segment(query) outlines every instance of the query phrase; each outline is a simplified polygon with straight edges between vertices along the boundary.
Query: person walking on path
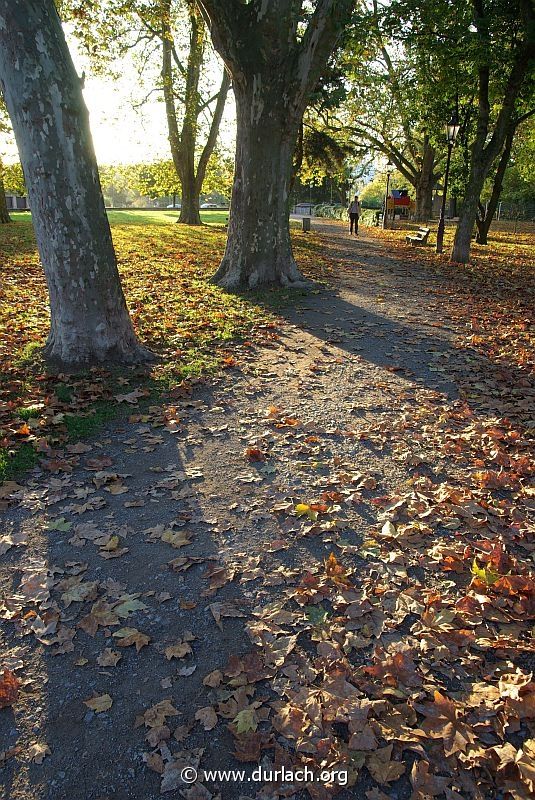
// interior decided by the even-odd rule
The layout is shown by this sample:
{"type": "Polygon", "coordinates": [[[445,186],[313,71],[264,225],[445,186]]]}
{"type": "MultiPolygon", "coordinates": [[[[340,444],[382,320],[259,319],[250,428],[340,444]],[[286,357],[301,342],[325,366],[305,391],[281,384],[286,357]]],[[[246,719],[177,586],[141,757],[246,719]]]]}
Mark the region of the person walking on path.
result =
{"type": "Polygon", "coordinates": [[[348,212],[350,223],[350,235],[352,235],[354,229],[356,237],[358,234],[358,224],[361,211],[361,205],[358,198],[358,195],[355,195],[353,200],[350,204],[348,208],[348,212]]]}

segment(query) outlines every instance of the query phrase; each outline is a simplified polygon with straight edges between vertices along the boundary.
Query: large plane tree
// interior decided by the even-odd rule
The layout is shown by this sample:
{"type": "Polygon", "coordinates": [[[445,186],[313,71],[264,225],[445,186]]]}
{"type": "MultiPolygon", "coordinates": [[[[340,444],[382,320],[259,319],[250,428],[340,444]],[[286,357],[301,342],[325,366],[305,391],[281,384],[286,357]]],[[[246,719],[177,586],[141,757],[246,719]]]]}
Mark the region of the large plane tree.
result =
{"type": "Polygon", "coordinates": [[[310,3],[299,0],[251,0],[247,4],[236,0],[198,0],[210,28],[214,44],[231,73],[236,102],[237,130],[236,169],[232,195],[226,252],[214,279],[225,288],[254,287],[266,284],[299,285],[304,282],[293,257],[289,229],[289,203],[293,158],[301,121],[311,93],[328,61],[345,26],[349,21],[355,4],[354,0],[320,0],[310,3]]]}
{"type": "Polygon", "coordinates": [[[53,0],[0,0],[0,85],[11,120],[28,185],[28,192],[38,247],[48,286],[50,299],[51,325],[45,353],[48,357],[69,365],[95,361],[135,362],[148,356],[136,339],[123,294],[100,186],[86,106],[82,94],[81,83],[74,68],[53,0]]]}

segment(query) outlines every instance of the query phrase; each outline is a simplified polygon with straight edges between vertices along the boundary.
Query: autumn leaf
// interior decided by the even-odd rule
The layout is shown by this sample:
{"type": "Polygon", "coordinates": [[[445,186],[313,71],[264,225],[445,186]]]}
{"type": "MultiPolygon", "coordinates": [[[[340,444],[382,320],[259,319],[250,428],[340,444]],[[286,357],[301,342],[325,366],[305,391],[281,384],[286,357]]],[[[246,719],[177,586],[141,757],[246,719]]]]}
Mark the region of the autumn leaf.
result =
{"type": "Polygon", "coordinates": [[[0,708],[4,708],[12,705],[18,700],[18,689],[20,682],[13,672],[8,669],[4,669],[3,676],[0,680],[0,708]]]}
{"type": "Polygon", "coordinates": [[[38,764],[42,764],[45,757],[51,754],[51,750],[49,746],[45,743],[35,743],[28,748],[27,754],[30,760],[31,761],[38,764]]]}
{"type": "Polygon", "coordinates": [[[15,435],[20,436],[27,436],[31,434],[31,430],[27,423],[23,423],[15,432],[15,435]]]}
{"type": "Polygon", "coordinates": [[[72,526],[72,523],[67,521],[63,516],[61,518],[54,520],[49,521],[47,529],[51,531],[57,531],[66,532],[70,530],[72,526]]]}
{"type": "Polygon", "coordinates": [[[113,701],[109,694],[105,694],[101,695],[98,695],[94,697],[87,700],[83,701],[86,706],[90,709],[96,713],[100,713],[104,712],[108,710],[112,707],[113,701]]]}
{"type": "Polygon", "coordinates": [[[235,725],[237,735],[255,731],[256,731],[258,724],[258,720],[254,709],[250,708],[246,708],[239,712],[233,720],[233,725],[235,725]]]}
{"type": "Polygon", "coordinates": [[[501,576],[490,568],[480,568],[475,557],[474,559],[471,570],[473,575],[479,580],[488,586],[493,585],[501,576]]]}
{"type": "Polygon", "coordinates": [[[245,452],[245,456],[247,457],[249,461],[254,462],[262,462],[266,460],[266,455],[260,448],[251,446],[246,448],[245,452]]]}
{"type": "Polygon", "coordinates": [[[313,521],[317,520],[318,515],[317,511],[313,510],[310,505],[303,503],[299,503],[294,506],[295,512],[297,516],[305,516],[309,519],[313,521]]]}
{"type": "Polygon", "coordinates": [[[384,785],[398,779],[404,773],[406,768],[404,764],[400,762],[392,760],[393,745],[391,744],[383,748],[380,748],[366,758],[366,765],[373,779],[380,784],[384,785]]]}
{"type": "Polygon", "coordinates": [[[127,647],[133,645],[135,645],[137,653],[150,642],[150,637],[147,635],[134,628],[126,627],[112,633],[113,637],[117,639],[117,646],[122,647],[127,647]]]}
{"type": "Polygon", "coordinates": [[[203,685],[208,686],[212,688],[217,688],[221,683],[223,679],[223,673],[219,670],[214,670],[205,676],[203,680],[203,685]]]}
{"type": "Polygon", "coordinates": [[[182,530],[176,532],[169,530],[165,530],[161,536],[161,540],[169,544],[174,548],[180,548],[189,545],[191,542],[191,538],[193,534],[182,530]]]}
{"type": "Polygon", "coordinates": [[[113,607],[113,612],[122,618],[127,618],[131,614],[137,611],[142,610],[146,610],[147,606],[140,601],[134,598],[130,598],[123,601],[117,605],[113,607]]]}
{"type": "Polygon", "coordinates": [[[217,715],[214,710],[212,706],[208,706],[200,709],[195,713],[195,720],[201,723],[205,731],[210,731],[217,725],[218,719],[217,715]]]}
{"type": "Polygon", "coordinates": [[[193,652],[191,647],[188,642],[184,642],[180,641],[173,645],[168,646],[165,650],[166,659],[170,660],[174,658],[181,659],[185,657],[193,652]]]}
{"type": "Polygon", "coordinates": [[[120,654],[114,651],[110,648],[106,648],[97,658],[97,665],[104,667],[112,667],[116,666],[119,661],[122,657],[120,654]]]}

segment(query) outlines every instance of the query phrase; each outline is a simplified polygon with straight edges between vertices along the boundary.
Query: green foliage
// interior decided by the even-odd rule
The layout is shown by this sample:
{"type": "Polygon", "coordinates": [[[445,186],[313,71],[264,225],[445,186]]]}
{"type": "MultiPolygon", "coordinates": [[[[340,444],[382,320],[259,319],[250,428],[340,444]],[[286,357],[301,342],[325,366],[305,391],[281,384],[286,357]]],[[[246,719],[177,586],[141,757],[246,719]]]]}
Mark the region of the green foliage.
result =
{"type": "Polygon", "coordinates": [[[230,198],[234,177],[234,158],[230,155],[216,149],[209,160],[203,186],[203,194],[208,195],[218,195],[224,198],[230,198]]]}
{"type": "Polygon", "coordinates": [[[100,180],[106,205],[124,207],[134,204],[139,198],[137,182],[137,167],[134,165],[103,165],[99,167],[100,180]]]}
{"type": "Polygon", "coordinates": [[[169,197],[175,194],[180,194],[180,182],[172,161],[169,159],[156,161],[146,164],[141,164],[132,170],[132,174],[135,187],[142,194],[154,199],[160,197],[169,197]]]}
{"type": "Polygon", "coordinates": [[[304,133],[303,146],[303,162],[299,174],[301,182],[311,184],[317,184],[326,177],[332,178],[341,182],[345,176],[345,162],[350,154],[351,150],[348,144],[325,130],[320,128],[307,126],[304,133]]]}
{"type": "MultiPolygon", "coordinates": [[[[228,90],[228,82],[221,83],[221,71],[215,79],[205,23],[196,3],[190,0],[95,0],[89,3],[79,0],[62,0],[61,11],[64,19],[69,21],[82,48],[89,55],[94,72],[112,72],[114,59],[127,53],[137,67],[137,83],[147,97],[156,93],[165,104],[172,160],[163,160],[143,166],[128,176],[128,187],[152,198],[180,195],[182,179],[187,187],[195,182],[202,193],[203,173],[206,162],[216,143],[220,119],[215,109],[222,111],[228,90]]],[[[227,195],[226,166],[217,158],[211,166],[213,173],[205,191],[214,191],[212,184],[224,184],[227,195]]],[[[128,205],[128,195],[120,184],[119,176],[114,175],[110,187],[118,196],[107,195],[111,205],[128,205]]]]}
{"type": "MultiPolygon", "coordinates": [[[[370,208],[381,209],[384,200],[386,189],[386,172],[377,172],[373,178],[360,192],[360,198],[361,204],[370,208]]],[[[403,188],[408,188],[406,180],[398,171],[394,171],[391,176],[390,185],[390,189],[403,188]]]]}
{"type": "Polygon", "coordinates": [[[528,121],[522,124],[517,133],[509,166],[505,174],[503,191],[501,197],[504,201],[515,202],[535,202],[535,172],[533,168],[535,161],[535,116],[528,121]]]}
{"type": "Polygon", "coordinates": [[[19,196],[25,196],[27,192],[22,168],[19,162],[3,165],[2,174],[4,187],[7,194],[13,194],[19,196]]]}

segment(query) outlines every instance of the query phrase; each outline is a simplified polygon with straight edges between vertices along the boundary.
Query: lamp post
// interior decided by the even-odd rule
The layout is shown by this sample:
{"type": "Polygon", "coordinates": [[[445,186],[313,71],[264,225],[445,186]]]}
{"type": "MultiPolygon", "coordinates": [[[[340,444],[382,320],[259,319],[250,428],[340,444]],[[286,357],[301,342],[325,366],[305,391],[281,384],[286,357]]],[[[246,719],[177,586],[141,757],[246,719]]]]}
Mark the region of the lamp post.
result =
{"type": "Polygon", "coordinates": [[[389,194],[389,187],[390,179],[394,166],[389,158],[386,167],[387,177],[386,190],[384,202],[383,219],[383,229],[387,229],[388,225],[387,212],[387,206],[389,194]]]}
{"type": "Polygon", "coordinates": [[[460,127],[457,108],[455,109],[450,120],[446,126],[446,130],[448,150],[442,198],[440,215],[437,233],[436,253],[442,253],[443,249],[443,243],[445,227],[445,214],[451,155],[460,127]]]}

